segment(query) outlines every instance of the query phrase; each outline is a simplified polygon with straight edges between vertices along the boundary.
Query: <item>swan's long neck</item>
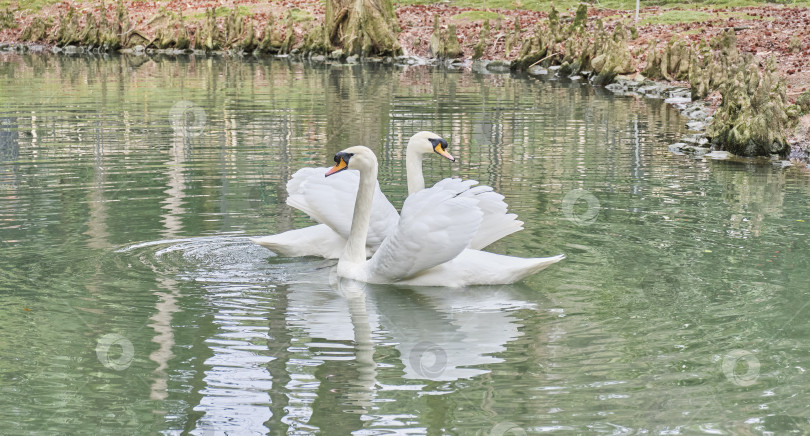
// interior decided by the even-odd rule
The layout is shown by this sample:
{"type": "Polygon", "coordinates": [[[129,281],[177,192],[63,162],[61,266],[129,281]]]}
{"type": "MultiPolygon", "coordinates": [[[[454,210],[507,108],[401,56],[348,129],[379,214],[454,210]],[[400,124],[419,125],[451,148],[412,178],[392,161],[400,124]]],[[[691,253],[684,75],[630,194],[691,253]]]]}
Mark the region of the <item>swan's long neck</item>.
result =
{"type": "Polygon", "coordinates": [[[360,180],[354,210],[352,223],[348,240],[339,262],[363,263],[366,259],[366,243],[370,220],[373,199],[377,178],[378,169],[376,163],[360,171],[360,180]]]}
{"type": "Polygon", "coordinates": [[[406,173],[408,188],[408,194],[411,195],[425,188],[425,184],[422,169],[422,162],[425,155],[414,150],[409,146],[406,153],[406,173]]]}

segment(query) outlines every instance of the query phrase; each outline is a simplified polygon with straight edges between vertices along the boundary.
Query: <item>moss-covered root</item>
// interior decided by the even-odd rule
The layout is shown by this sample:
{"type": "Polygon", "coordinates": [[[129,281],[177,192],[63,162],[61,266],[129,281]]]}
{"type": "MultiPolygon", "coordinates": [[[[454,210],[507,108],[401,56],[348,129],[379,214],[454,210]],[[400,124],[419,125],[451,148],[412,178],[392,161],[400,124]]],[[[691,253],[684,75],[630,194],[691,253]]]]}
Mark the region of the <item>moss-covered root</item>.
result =
{"type": "Polygon", "coordinates": [[[441,58],[444,52],[445,34],[444,30],[441,26],[439,16],[438,14],[434,14],[433,21],[433,31],[430,38],[429,43],[429,49],[430,55],[436,57],[441,58]]]}
{"type": "Polygon", "coordinates": [[[799,95],[796,100],[796,105],[798,109],[797,116],[803,116],[810,113],[810,88],[799,95]]]}
{"type": "Polygon", "coordinates": [[[167,21],[163,27],[159,29],[154,41],[155,46],[162,49],[173,48],[179,50],[190,49],[191,43],[189,33],[182,15],[167,21]]]}
{"type": "Polygon", "coordinates": [[[402,51],[397,39],[398,25],[390,2],[378,0],[326,0],[326,22],[330,45],[342,48],[345,53],[363,56],[380,56],[399,55],[402,51]]]}
{"type": "Polygon", "coordinates": [[[195,33],[194,46],[195,49],[209,51],[217,50],[222,47],[223,42],[223,38],[217,25],[213,7],[209,8],[206,12],[204,21],[198,28],[195,33]]]}
{"type": "Polygon", "coordinates": [[[243,17],[243,22],[242,27],[244,30],[238,41],[235,45],[236,49],[241,52],[245,52],[249,53],[254,51],[258,46],[259,41],[256,36],[253,21],[251,17],[243,17]]]}
{"type": "Polygon", "coordinates": [[[285,21],[285,37],[283,42],[280,48],[280,53],[290,53],[295,43],[294,20],[292,13],[293,12],[289,12],[285,21]]]}
{"type": "Polygon", "coordinates": [[[571,35],[571,30],[574,26],[565,27],[560,25],[559,13],[552,3],[546,24],[538,22],[532,35],[524,39],[520,50],[517,57],[510,65],[511,69],[516,70],[526,70],[532,66],[542,61],[545,65],[560,61],[558,54],[561,50],[554,50],[557,43],[566,41],[571,35]]]}
{"type": "Polygon", "coordinates": [[[489,20],[485,20],[481,28],[479,35],[479,39],[473,49],[472,59],[481,59],[485,53],[486,49],[489,45],[490,27],[489,20]]]}
{"type": "Polygon", "coordinates": [[[326,54],[330,52],[332,47],[329,44],[325,26],[321,25],[315,24],[305,33],[301,49],[305,52],[316,54],[320,53],[322,54],[326,54]]]}
{"type": "Polygon", "coordinates": [[[80,33],[79,40],[81,44],[87,47],[95,47],[99,46],[99,32],[97,23],[95,17],[90,11],[85,11],[85,25],[83,29],[80,33]]]}
{"type": "Polygon", "coordinates": [[[569,29],[569,33],[575,33],[581,30],[584,30],[587,22],[587,5],[584,3],[580,3],[576,11],[575,16],[573,20],[569,29]]]}
{"type": "Polygon", "coordinates": [[[80,27],[78,14],[72,6],[70,6],[66,15],[60,16],[59,26],[56,33],[55,40],[56,44],[60,46],[65,46],[80,43],[80,27]]]}
{"type": "Polygon", "coordinates": [[[117,31],[116,26],[108,20],[104,3],[102,2],[99,6],[98,35],[98,41],[100,48],[106,51],[115,50],[121,47],[120,32],[117,31]]]}
{"type": "Polygon", "coordinates": [[[47,37],[47,31],[48,27],[46,23],[43,19],[39,17],[35,17],[30,25],[23,30],[20,37],[21,41],[34,42],[42,42],[46,41],[47,37]]]}
{"type": "Polygon", "coordinates": [[[238,17],[236,8],[235,7],[225,20],[224,25],[224,47],[234,47],[243,35],[243,21],[238,17]]]}
{"type": "Polygon", "coordinates": [[[516,59],[512,61],[510,68],[514,70],[527,70],[533,65],[543,60],[549,60],[549,52],[554,42],[554,38],[549,27],[542,23],[538,22],[532,35],[524,39],[522,46],[516,59]]]}
{"type": "Polygon", "coordinates": [[[616,75],[621,74],[628,74],[636,70],[633,65],[633,58],[626,41],[628,37],[627,30],[620,22],[616,27],[611,37],[608,39],[606,44],[601,45],[602,51],[595,56],[591,62],[592,69],[596,75],[593,80],[593,84],[602,85],[607,84],[613,81],[616,75]]]}
{"type": "Polygon", "coordinates": [[[258,47],[261,52],[274,54],[279,53],[284,42],[284,36],[279,26],[276,25],[276,21],[273,15],[270,15],[263,31],[263,35],[258,47]]]}
{"type": "Polygon", "coordinates": [[[757,64],[753,57],[748,57],[730,72],[731,76],[719,89],[722,97],[722,101],[709,126],[708,133],[714,144],[735,154],[746,156],[767,156],[773,154],[784,156],[790,151],[787,139],[790,130],[795,122],[796,107],[787,105],[784,82],[776,73],[775,64],[771,58],[765,71],[761,73],[757,64]]]}
{"type": "Polygon", "coordinates": [[[654,79],[663,79],[669,81],[688,80],[690,76],[690,66],[693,60],[693,47],[687,42],[678,37],[673,37],[664,49],[659,52],[656,48],[656,43],[654,39],[648,49],[647,60],[647,64],[643,72],[646,77],[654,79]]]}
{"type": "Polygon", "coordinates": [[[457,34],[457,30],[455,25],[449,25],[447,29],[443,28],[440,23],[438,14],[434,14],[434,21],[433,32],[430,39],[429,48],[431,55],[440,59],[451,59],[459,57],[463,54],[457,34]]]}
{"type": "Polygon", "coordinates": [[[118,42],[121,46],[128,47],[130,40],[130,34],[132,29],[127,9],[123,3],[123,0],[118,0],[116,7],[116,12],[115,23],[112,28],[114,33],[114,37],[118,39],[118,42]]]}
{"type": "Polygon", "coordinates": [[[0,12],[0,30],[5,29],[15,29],[19,27],[14,17],[12,10],[8,8],[0,12]]]}
{"type": "Polygon", "coordinates": [[[505,54],[507,58],[511,56],[511,52],[514,46],[518,44],[522,36],[522,31],[519,16],[515,18],[514,25],[511,31],[507,35],[505,41],[505,54]]]}

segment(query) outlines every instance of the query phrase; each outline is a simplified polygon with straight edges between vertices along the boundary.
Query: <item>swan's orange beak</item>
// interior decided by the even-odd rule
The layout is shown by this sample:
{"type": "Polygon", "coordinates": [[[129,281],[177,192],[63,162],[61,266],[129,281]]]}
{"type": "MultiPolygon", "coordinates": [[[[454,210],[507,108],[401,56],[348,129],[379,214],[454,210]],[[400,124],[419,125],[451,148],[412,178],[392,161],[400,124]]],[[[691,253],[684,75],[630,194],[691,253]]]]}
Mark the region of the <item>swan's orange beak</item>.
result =
{"type": "Polygon", "coordinates": [[[328,171],[325,175],[325,177],[327,177],[348,168],[348,166],[347,162],[343,159],[335,155],[336,165],[329,170],[328,171]]]}
{"type": "Polygon", "coordinates": [[[456,161],[455,160],[455,159],[450,153],[446,151],[447,144],[445,143],[443,144],[439,143],[434,147],[434,151],[438,154],[446,158],[452,162],[456,161]]]}

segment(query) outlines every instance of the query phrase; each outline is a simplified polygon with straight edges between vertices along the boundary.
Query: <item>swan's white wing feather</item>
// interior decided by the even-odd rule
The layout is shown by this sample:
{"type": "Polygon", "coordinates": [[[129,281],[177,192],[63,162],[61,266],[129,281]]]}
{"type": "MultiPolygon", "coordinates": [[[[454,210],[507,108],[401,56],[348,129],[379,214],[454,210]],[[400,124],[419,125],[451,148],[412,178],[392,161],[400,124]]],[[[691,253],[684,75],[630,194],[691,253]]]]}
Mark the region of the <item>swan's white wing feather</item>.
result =
{"type": "MultiPolygon", "coordinates": [[[[327,225],[344,238],[348,238],[351,227],[353,213],[359,182],[359,172],[355,170],[346,170],[329,177],[324,176],[329,168],[302,168],[295,173],[287,183],[288,196],[287,204],[305,213],[317,222],[327,225]]],[[[377,182],[371,213],[371,223],[367,239],[367,246],[374,248],[378,247],[394,228],[399,217],[395,207],[386,199],[377,182]]]]}
{"type": "Polygon", "coordinates": [[[523,229],[523,222],[517,219],[517,215],[512,213],[507,213],[507,205],[504,201],[504,196],[494,191],[488,186],[478,186],[488,189],[477,194],[476,197],[479,201],[479,207],[483,213],[483,221],[478,231],[470,244],[470,248],[479,250],[508,235],[523,229]]]}
{"type": "Polygon", "coordinates": [[[255,243],[265,247],[284,257],[315,256],[327,258],[338,258],[342,252],[347,240],[342,237],[329,227],[323,224],[287,231],[278,234],[251,239],[255,243]]]}
{"type": "Polygon", "coordinates": [[[368,270],[371,281],[382,282],[389,282],[412,277],[423,271],[451,260],[464,250],[469,244],[481,223],[482,213],[477,206],[478,201],[474,198],[458,196],[469,188],[469,184],[459,181],[423,190],[409,196],[403,205],[401,218],[393,233],[387,238],[369,261],[368,270]]]}
{"type": "Polygon", "coordinates": [[[469,188],[457,194],[464,197],[473,197],[479,201],[478,206],[484,214],[482,223],[470,244],[470,248],[479,250],[510,234],[523,229],[523,222],[517,219],[517,215],[507,213],[508,206],[504,201],[504,196],[494,191],[492,187],[485,185],[474,186],[479,182],[472,180],[459,181],[459,179],[448,178],[439,181],[433,186],[437,188],[456,190],[461,186],[469,188]]]}

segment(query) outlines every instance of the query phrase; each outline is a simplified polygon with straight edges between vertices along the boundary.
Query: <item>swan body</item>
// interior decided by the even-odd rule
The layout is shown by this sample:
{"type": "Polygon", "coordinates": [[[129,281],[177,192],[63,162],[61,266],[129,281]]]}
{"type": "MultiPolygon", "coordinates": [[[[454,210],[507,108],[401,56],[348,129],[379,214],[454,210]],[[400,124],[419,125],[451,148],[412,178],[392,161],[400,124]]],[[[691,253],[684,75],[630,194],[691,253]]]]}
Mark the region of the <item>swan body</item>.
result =
{"type": "MultiPolygon", "coordinates": [[[[483,213],[483,221],[470,244],[470,248],[479,250],[508,235],[523,229],[523,222],[517,219],[517,215],[507,213],[507,205],[504,201],[504,196],[494,191],[491,187],[483,186],[488,192],[478,192],[474,194],[468,191],[460,195],[475,195],[479,201],[478,205],[483,213]]],[[[410,138],[406,150],[406,172],[409,196],[425,189],[425,185],[422,168],[423,157],[436,153],[452,161],[456,161],[446,150],[448,142],[431,132],[424,131],[417,133],[410,138]]],[[[441,186],[440,184],[451,179],[444,179],[433,186],[441,186]]]]}
{"type": "MultiPolygon", "coordinates": [[[[359,178],[355,171],[345,171],[353,178],[343,177],[338,180],[323,177],[326,168],[302,168],[295,173],[287,184],[288,204],[306,213],[314,220],[322,224],[255,239],[251,241],[270,249],[280,255],[289,257],[314,256],[329,258],[338,258],[346,242],[352,221],[352,206],[356,195],[359,178]]],[[[516,214],[508,214],[504,197],[487,186],[481,186],[465,190],[459,196],[476,196],[479,207],[483,213],[483,221],[468,248],[481,249],[506,236],[522,229],[523,222],[518,220],[516,214]]],[[[446,141],[434,133],[424,131],[411,136],[406,149],[406,171],[409,196],[425,188],[422,164],[425,156],[436,153],[450,160],[456,161],[446,150],[448,145],[446,141]]],[[[367,240],[367,256],[373,254],[385,238],[389,236],[398,218],[396,210],[381,191],[378,182],[375,190],[371,222],[367,240]]],[[[442,187],[453,185],[446,179],[433,186],[442,187]]],[[[466,181],[471,185],[476,181],[466,181]]]]}
{"type": "Polygon", "coordinates": [[[335,156],[336,165],[326,173],[327,177],[349,169],[358,169],[360,176],[350,233],[337,265],[338,276],[364,282],[381,284],[394,283],[421,286],[442,286],[457,287],[471,285],[512,283],[563,259],[563,255],[547,258],[529,259],[498,255],[468,248],[483,220],[484,214],[478,204],[481,196],[490,192],[458,179],[445,179],[435,186],[410,195],[404,203],[399,221],[369,260],[365,256],[365,244],[369,229],[377,175],[377,158],[371,150],[363,146],[349,147],[335,156]]]}

